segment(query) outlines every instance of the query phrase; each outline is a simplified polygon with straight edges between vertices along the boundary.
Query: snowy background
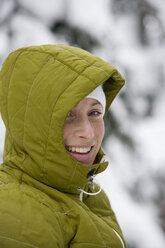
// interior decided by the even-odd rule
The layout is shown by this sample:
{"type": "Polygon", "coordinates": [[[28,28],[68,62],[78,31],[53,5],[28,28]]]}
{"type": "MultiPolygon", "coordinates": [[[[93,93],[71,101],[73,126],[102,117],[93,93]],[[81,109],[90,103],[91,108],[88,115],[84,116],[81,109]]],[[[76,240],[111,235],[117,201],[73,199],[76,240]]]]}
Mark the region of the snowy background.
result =
{"type": "MultiPolygon", "coordinates": [[[[116,66],[126,79],[126,85],[112,105],[106,123],[106,137],[103,142],[103,146],[110,164],[109,168],[97,178],[108,195],[122,229],[129,248],[165,248],[165,141],[165,24],[165,0],[159,0],[41,0],[0,0],[0,67],[9,52],[20,47],[32,45],[62,43],[81,47],[97,55],[116,66]]],[[[0,118],[0,162],[2,162],[5,129],[0,118]]]]}

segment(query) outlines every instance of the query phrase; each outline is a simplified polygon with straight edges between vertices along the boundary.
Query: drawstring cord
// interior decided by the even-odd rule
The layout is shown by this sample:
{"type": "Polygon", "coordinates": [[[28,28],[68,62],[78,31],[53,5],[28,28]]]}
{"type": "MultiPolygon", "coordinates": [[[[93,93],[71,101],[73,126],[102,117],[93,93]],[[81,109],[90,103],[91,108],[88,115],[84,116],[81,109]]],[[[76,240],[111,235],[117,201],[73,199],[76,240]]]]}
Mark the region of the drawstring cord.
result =
{"type": "MultiPolygon", "coordinates": [[[[78,190],[78,191],[82,192],[80,194],[80,201],[83,201],[83,194],[90,195],[94,195],[92,196],[99,194],[100,193],[102,189],[100,185],[98,183],[96,184],[100,187],[98,191],[93,193],[88,192],[84,190],[79,187],[78,190]]],[[[94,190],[94,184],[93,179],[94,181],[94,176],[92,176],[89,183],[90,183],[92,190],[94,190]]]]}

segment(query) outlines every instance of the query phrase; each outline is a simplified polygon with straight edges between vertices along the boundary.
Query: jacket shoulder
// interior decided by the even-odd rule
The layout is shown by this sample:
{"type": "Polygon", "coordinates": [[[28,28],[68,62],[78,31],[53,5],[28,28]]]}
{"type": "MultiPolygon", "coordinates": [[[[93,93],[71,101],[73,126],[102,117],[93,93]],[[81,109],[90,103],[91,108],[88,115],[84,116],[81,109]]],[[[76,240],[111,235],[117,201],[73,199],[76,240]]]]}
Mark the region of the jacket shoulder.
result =
{"type": "Polygon", "coordinates": [[[0,187],[0,237],[0,247],[8,247],[6,248],[15,247],[21,248],[28,247],[48,247],[52,248],[57,247],[64,247],[64,242],[63,231],[59,219],[59,213],[54,209],[50,207],[45,199],[41,195],[37,195],[37,190],[35,193],[37,197],[33,197],[34,193],[29,186],[27,191],[27,189],[22,189],[23,186],[13,181],[13,182],[5,184],[1,182],[0,187]]]}

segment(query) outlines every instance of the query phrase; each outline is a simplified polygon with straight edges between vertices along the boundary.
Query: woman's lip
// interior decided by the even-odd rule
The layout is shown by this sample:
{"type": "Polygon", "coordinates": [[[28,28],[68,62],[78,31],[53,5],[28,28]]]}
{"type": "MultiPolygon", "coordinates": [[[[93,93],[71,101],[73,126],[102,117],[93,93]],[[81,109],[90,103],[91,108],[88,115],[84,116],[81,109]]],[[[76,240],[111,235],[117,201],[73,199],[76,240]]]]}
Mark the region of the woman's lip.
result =
{"type": "Polygon", "coordinates": [[[95,145],[66,145],[66,148],[72,147],[79,148],[84,148],[93,147],[95,145]]]}
{"type": "Polygon", "coordinates": [[[70,146],[65,146],[66,150],[73,153],[80,153],[81,155],[81,153],[85,154],[91,151],[91,150],[94,146],[89,145],[91,146],[72,146],[68,145],[70,146]]]}
{"type": "Polygon", "coordinates": [[[91,157],[93,153],[93,146],[92,146],[90,151],[86,153],[80,153],[69,151],[67,150],[73,158],[75,158],[77,161],[82,162],[88,161],[91,157]]]}

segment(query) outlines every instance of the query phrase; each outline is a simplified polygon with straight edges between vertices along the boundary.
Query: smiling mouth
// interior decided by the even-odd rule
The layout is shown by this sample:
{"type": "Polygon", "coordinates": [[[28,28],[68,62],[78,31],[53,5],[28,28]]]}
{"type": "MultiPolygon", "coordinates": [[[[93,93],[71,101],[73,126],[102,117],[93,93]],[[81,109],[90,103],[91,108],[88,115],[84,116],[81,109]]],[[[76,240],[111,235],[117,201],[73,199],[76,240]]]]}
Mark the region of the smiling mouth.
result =
{"type": "Polygon", "coordinates": [[[90,152],[92,150],[93,146],[85,147],[81,147],[67,146],[66,148],[69,152],[74,153],[82,154],[86,154],[90,152]]]}

